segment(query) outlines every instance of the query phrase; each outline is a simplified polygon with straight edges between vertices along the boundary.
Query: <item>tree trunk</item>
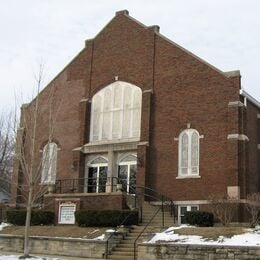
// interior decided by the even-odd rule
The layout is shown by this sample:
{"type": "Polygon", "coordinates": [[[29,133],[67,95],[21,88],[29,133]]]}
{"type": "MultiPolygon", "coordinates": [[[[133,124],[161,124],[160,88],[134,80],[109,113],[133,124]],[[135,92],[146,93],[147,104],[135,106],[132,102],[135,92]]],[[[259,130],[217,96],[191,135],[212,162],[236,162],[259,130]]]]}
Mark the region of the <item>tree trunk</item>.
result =
{"type": "Polygon", "coordinates": [[[32,204],[32,187],[30,187],[29,190],[28,199],[26,215],[25,229],[24,232],[24,257],[28,257],[29,255],[30,248],[29,247],[29,238],[30,224],[31,220],[32,204]]]}

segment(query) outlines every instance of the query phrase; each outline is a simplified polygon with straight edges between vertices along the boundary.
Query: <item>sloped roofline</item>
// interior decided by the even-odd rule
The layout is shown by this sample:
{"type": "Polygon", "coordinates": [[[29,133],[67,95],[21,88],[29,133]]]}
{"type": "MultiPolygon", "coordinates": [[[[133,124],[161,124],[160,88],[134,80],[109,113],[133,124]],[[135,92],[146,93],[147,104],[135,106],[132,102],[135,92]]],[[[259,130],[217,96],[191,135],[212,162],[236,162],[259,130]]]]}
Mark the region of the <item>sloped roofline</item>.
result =
{"type": "Polygon", "coordinates": [[[258,107],[259,109],[260,107],[260,102],[253,97],[247,92],[245,90],[241,89],[240,91],[240,95],[241,95],[246,98],[252,103],[258,107]]]}
{"type": "MultiPolygon", "coordinates": [[[[155,31],[156,36],[157,35],[168,42],[173,45],[190,55],[194,58],[198,60],[211,68],[222,75],[226,78],[231,78],[238,75],[230,75],[229,72],[224,72],[219,69],[193,53],[176,43],[170,39],[163,35],[159,32],[155,31]]],[[[127,12],[124,12],[123,14],[144,28],[147,29],[150,27],[148,26],[147,26],[142,23],[129,15],[127,10],[127,12]]],[[[102,28],[105,29],[105,28],[106,27],[102,28]]],[[[240,72],[239,75],[240,77],[240,72]]]]}
{"type": "MultiPolygon", "coordinates": [[[[228,79],[236,76],[240,76],[240,72],[238,71],[233,71],[239,73],[228,72],[224,72],[214,66],[203,59],[194,54],[178,44],[174,42],[165,36],[159,33],[158,31],[154,30],[154,33],[171,44],[177,47],[186,53],[190,55],[204,64],[208,66],[223,76],[228,79]]],[[[117,15],[123,15],[135,22],[137,24],[145,29],[147,29],[151,28],[151,26],[147,26],[142,23],[134,18],[130,16],[128,10],[122,10],[116,12],[114,17],[111,19],[109,21],[95,36],[94,38],[88,40],[95,40],[106,28],[113,20],[117,15]]],[[[56,75],[37,95],[38,96],[42,94],[65,70],[69,67],[69,65],[73,63],[79,55],[83,52],[86,47],[86,44],[85,47],[80,51],[78,53],[74,58],[65,65],[61,71],[57,74],[56,75]]],[[[28,104],[28,105],[32,103],[35,99],[36,98],[35,96],[28,104]]],[[[160,27],[158,26],[154,26],[158,28],[160,27]]]]}

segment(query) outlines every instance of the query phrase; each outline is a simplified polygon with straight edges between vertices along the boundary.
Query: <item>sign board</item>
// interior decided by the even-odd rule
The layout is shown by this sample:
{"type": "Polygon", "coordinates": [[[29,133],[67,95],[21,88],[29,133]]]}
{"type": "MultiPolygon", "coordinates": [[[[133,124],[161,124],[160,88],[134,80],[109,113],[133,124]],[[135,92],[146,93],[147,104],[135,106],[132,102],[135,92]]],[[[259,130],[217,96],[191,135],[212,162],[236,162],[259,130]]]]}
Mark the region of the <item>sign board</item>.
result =
{"type": "Polygon", "coordinates": [[[74,213],[76,209],[76,204],[72,203],[68,204],[60,204],[59,209],[59,224],[75,224],[75,217],[74,213]]]}

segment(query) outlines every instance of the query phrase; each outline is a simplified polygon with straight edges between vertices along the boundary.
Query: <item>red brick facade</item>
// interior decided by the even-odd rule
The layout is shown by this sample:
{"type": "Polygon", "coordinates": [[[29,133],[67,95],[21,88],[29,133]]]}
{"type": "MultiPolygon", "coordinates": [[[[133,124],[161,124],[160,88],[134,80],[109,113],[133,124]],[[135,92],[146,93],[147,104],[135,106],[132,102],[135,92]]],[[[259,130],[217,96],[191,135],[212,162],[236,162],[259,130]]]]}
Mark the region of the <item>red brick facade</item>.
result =
{"type": "MultiPolygon", "coordinates": [[[[177,204],[204,203],[212,196],[223,195],[228,192],[228,187],[233,187],[241,193],[236,196],[241,199],[245,199],[247,194],[260,191],[260,176],[259,171],[260,153],[258,147],[260,140],[260,112],[259,103],[240,93],[240,76],[239,72],[225,73],[220,71],[176,44],[167,39],[159,33],[157,26],[147,27],[130,17],[126,11],[120,11],[94,39],[86,41],[86,46],[75,58],[40,94],[40,110],[39,125],[37,133],[37,149],[41,150],[48,139],[46,124],[48,120],[48,97],[52,92],[56,103],[60,103],[57,120],[55,124],[54,137],[59,146],[56,179],[62,179],[85,178],[85,154],[79,149],[89,142],[90,130],[91,102],[92,98],[98,91],[112,83],[117,79],[138,86],[142,91],[141,134],[139,142],[136,149],[138,166],[137,175],[137,185],[147,186],[173,199],[177,204]],[[197,130],[201,136],[200,141],[199,178],[178,178],[178,137],[182,130],[186,129],[188,125],[197,130]]],[[[14,176],[18,177],[18,165],[14,176]]],[[[17,191],[13,188],[13,199],[17,191]]]]}

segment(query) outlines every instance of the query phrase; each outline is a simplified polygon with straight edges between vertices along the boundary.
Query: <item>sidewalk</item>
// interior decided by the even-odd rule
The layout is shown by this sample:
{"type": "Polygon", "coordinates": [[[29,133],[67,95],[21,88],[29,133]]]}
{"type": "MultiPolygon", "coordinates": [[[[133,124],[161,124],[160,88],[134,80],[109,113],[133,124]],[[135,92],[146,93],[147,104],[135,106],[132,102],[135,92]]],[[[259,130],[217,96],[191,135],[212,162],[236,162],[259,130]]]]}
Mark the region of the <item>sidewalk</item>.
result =
{"type": "MultiPolygon", "coordinates": [[[[31,254],[31,256],[35,256],[44,258],[48,258],[58,260],[81,260],[85,259],[90,260],[101,260],[101,258],[93,258],[77,257],[61,256],[53,255],[49,255],[35,254],[31,254]]],[[[21,256],[22,254],[23,253],[11,252],[0,251],[0,256],[5,256],[10,255],[21,256]]],[[[33,260],[33,258],[31,259],[33,260]]]]}

